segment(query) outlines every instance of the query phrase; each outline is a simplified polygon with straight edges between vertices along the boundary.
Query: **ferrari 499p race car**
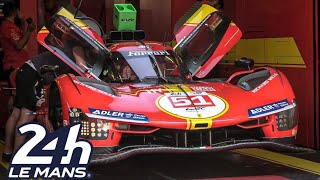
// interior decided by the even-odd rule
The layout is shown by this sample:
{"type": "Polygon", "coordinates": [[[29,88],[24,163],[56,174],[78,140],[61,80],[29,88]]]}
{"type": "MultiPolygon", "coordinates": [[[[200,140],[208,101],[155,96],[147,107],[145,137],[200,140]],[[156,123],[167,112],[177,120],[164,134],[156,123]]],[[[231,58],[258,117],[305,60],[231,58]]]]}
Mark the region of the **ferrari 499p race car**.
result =
{"type": "Polygon", "coordinates": [[[236,61],[237,66],[246,67],[243,71],[237,72],[226,78],[205,78],[229,50],[237,43],[242,34],[239,28],[219,11],[209,5],[198,3],[179,20],[175,27],[175,41],[172,46],[159,42],[143,41],[143,31],[110,32],[107,43],[84,21],[75,18],[71,12],[62,8],[47,26],[38,33],[38,42],[55,54],[75,71],[77,75],[66,74],[56,78],[49,88],[47,103],[48,118],[54,130],[78,122],[82,123],[81,137],[90,141],[95,149],[92,163],[109,162],[125,158],[131,155],[139,153],[173,152],[178,153],[215,151],[246,147],[284,147],[279,143],[283,140],[293,139],[297,133],[298,112],[294,93],[285,75],[273,67],[262,67],[251,69],[253,61],[249,59],[241,59],[236,61]],[[83,47],[86,59],[81,68],[72,55],[71,50],[77,46],[83,47]]]}

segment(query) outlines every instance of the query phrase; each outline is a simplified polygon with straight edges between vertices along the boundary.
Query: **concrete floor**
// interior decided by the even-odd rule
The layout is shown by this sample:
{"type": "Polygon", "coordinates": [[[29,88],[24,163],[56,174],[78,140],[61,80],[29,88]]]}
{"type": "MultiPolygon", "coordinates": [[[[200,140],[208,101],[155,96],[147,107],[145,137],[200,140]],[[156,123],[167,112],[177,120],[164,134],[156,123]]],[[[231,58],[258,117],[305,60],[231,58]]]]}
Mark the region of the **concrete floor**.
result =
{"type": "MultiPolygon", "coordinates": [[[[223,178],[223,180],[231,179],[236,180],[241,177],[245,179],[266,179],[275,180],[279,179],[308,180],[315,180],[320,179],[320,153],[296,154],[289,154],[290,157],[295,156],[314,157],[312,164],[307,164],[312,161],[307,161],[300,158],[293,158],[297,162],[295,163],[306,164],[301,167],[289,167],[291,163],[272,162],[247,155],[240,154],[239,152],[222,152],[218,153],[195,154],[181,155],[170,155],[166,154],[150,155],[139,155],[126,160],[106,165],[94,167],[91,167],[92,172],[95,174],[95,178],[116,179],[138,179],[142,180],[165,179],[169,180],[182,179],[210,179],[223,178]],[[310,165],[314,167],[312,173],[308,167],[310,165]],[[301,160],[305,162],[298,162],[301,160]]],[[[288,156],[284,155],[285,159],[288,156]]]]}

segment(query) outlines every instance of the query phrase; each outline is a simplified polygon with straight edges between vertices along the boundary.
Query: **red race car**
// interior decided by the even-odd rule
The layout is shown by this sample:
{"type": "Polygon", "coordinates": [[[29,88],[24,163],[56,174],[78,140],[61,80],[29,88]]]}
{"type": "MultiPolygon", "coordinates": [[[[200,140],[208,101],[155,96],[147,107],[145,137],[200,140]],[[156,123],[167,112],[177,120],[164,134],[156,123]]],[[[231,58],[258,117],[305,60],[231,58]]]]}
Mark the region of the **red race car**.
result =
{"type": "Polygon", "coordinates": [[[82,122],[81,138],[88,139],[94,146],[94,155],[92,163],[104,163],[122,159],[134,154],[143,153],[170,152],[179,153],[216,151],[247,147],[286,147],[278,141],[294,139],[297,133],[298,112],[294,93],[285,75],[273,67],[263,67],[252,69],[253,61],[245,58],[236,61],[236,65],[247,69],[236,73],[227,78],[205,78],[227,52],[237,43],[242,34],[239,28],[230,20],[211,6],[204,4],[196,4],[177,24],[175,29],[176,41],[174,46],[170,46],[157,42],[143,42],[144,35],[142,31],[111,32],[106,43],[102,39],[92,28],[79,19],[74,19],[72,14],[65,9],[61,9],[48,26],[40,31],[38,35],[38,42],[55,54],[72,68],[78,76],[67,74],[59,77],[50,85],[47,105],[47,109],[50,122],[55,129],[78,122],[82,122]],[[71,52],[76,47],[82,47],[86,62],[76,62],[71,52]]]}

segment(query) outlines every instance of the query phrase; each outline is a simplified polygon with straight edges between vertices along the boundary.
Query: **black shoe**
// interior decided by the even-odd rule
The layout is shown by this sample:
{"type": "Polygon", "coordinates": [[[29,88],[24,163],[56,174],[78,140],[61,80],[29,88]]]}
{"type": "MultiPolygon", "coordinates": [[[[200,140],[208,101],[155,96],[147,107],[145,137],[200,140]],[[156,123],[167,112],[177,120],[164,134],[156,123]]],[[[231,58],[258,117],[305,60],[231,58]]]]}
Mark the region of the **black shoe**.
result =
{"type": "Polygon", "coordinates": [[[12,153],[8,154],[7,153],[3,153],[2,156],[2,162],[10,162],[12,157],[12,153]]]}

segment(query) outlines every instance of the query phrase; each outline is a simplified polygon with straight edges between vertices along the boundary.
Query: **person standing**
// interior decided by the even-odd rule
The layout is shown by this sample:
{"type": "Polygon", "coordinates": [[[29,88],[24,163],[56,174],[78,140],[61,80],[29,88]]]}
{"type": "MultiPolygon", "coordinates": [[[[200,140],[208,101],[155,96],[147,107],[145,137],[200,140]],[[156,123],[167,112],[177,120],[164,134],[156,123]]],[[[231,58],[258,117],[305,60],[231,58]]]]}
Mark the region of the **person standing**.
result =
{"type": "MultiPolygon", "coordinates": [[[[26,137],[19,134],[17,128],[24,124],[32,122],[36,116],[35,114],[37,107],[41,107],[41,105],[44,101],[43,92],[43,86],[51,84],[55,78],[63,74],[69,74],[67,73],[77,74],[67,65],[61,60],[49,51],[48,51],[32,58],[23,64],[17,73],[16,80],[16,84],[17,90],[15,106],[6,124],[5,139],[5,144],[2,156],[2,162],[10,162],[12,155],[24,142],[26,137]],[[44,66],[58,67],[54,73],[50,73],[42,74],[40,69],[44,66]]],[[[75,63],[81,67],[86,63],[85,58],[84,52],[82,52],[83,48],[77,47],[79,48],[74,47],[73,52],[75,63]]]]}
{"type": "Polygon", "coordinates": [[[17,73],[16,80],[16,85],[17,89],[15,106],[6,124],[5,135],[5,144],[2,156],[2,162],[9,162],[11,159],[12,153],[16,150],[22,145],[25,140],[25,136],[19,135],[17,128],[23,124],[32,122],[36,117],[35,113],[38,106],[39,108],[44,101],[43,92],[43,86],[48,85],[53,82],[55,77],[61,75],[61,74],[74,73],[65,63],[49,51],[46,52],[34,57],[23,64],[19,69],[17,73]],[[46,65],[47,66],[57,67],[55,73],[51,72],[45,74],[41,74],[41,68],[46,65]]]}
{"type": "MultiPolygon", "coordinates": [[[[1,43],[3,50],[4,55],[3,60],[3,70],[7,80],[10,88],[12,87],[12,83],[9,78],[11,73],[16,70],[26,62],[30,58],[26,49],[26,46],[30,38],[32,33],[36,28],[34,22],[28,23],[26,33],[23,29],[24,25],[24,21],[21,17],[20,11],[15,4],[11,2],[6,2],[3,7],[3,11],[4,19],[0,28],[1,38],[1,43]]],[[[8,104],[9,108],[13,105],[13,97],[11,92],[11,96],[8,104]]]]}

